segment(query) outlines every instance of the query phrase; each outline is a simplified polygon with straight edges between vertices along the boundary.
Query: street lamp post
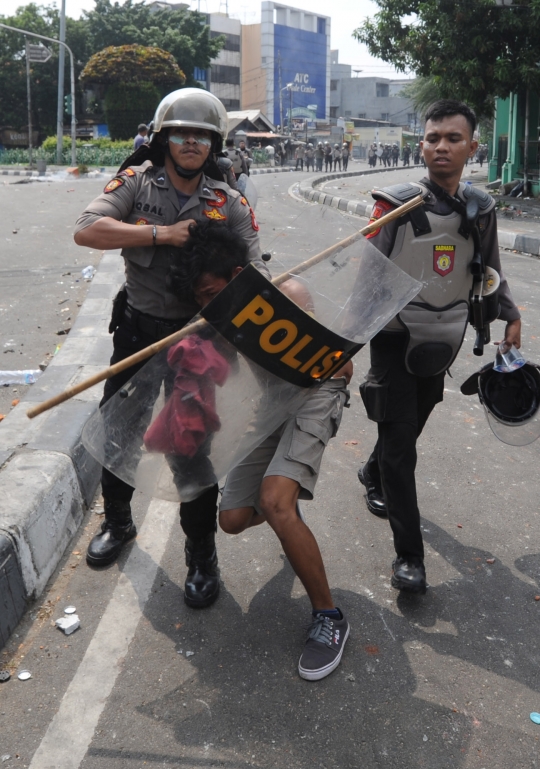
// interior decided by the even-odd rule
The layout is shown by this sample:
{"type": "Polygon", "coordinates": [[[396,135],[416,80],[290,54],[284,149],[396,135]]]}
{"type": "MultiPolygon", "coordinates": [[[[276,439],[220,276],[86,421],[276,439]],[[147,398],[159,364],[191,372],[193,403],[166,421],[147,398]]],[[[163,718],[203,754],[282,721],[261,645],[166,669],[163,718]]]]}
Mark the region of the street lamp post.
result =
{"type": "MultiPolygon", "coordinates": [[[[61,166],[63,159],[63,116],[64,106],[63,102],[64,98],[64,77],[65,49],[63,45],[60,45],[59,54],[58,85],[57,118],[57,163],[61,166]]],[[[65,43],[65,24],[66,0],[62,0],[60,18],[59,43],[65,43]]]]}
{"type": "Polygon", "coordinates": [[[0,28],[4,28],[13,31],[18,32],[24,35],[48,41],[64,47],[68,51],[70,58],[71,95],[71,138],[72,142],[71,151],[71,162],[73,166],[76,165],[76,128],[75,105],[75,73],[73,53],[68,45],[60,40],[41,35],[1,23],[0,28]]]}
{"type": "Polygon", "coordinates": [[[30,60],[27,40],[25,37],[26,68],[27,88],[27,99],[28,121],[28,144],[29,162],[29,166],[31,169],[33,164],[32,147],[32,126],[31,103],[30,74],[30,60]]]}

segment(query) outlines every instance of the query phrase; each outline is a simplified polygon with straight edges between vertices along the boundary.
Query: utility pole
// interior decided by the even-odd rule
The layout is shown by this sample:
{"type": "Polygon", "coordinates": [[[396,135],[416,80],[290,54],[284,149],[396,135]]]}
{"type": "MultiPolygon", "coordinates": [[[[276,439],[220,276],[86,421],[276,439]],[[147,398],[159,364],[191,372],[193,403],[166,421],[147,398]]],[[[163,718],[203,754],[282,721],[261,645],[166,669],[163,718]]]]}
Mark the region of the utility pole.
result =
{"type": "Polygon", "coordinates": [[[289,121],[289,135],[292,135],[292,125],[293,93],[293,85],[291,82],[289,85],[290,102],[289,121]]]}
{"type": "Polygon", "coordinates": [[[282,91],[282,86],[281,63],[281,59],[280,52],[278,49],[278,76],[279,98],[280,120],[280,132],[283,133],[283,112],[282,91]]]}
{"type": "MultiPolygon", "coordinates": [[[[57,164],[62,166],[63,158],[63,122],[64,100],[64,80],[65,58],[65,49],[63,45],[60,45],[59,55],[58,84],[57,121],[57,164]]],[[[60,19],[59,40],[60,43],[65,43],[65,22],[66,0],[62,0],[60,19]]]]}
{"type": "Polygon", "coordinates": [[[529,128],[530,98],[530,90],[527,86],[525,98],[525,116],[524,139],[524,179],[523,198],[527,197],[528,193],[528,172],[529,166],[528,162],[529,140],[529,128]]]}
{"type": "Polygon", "coordinates": [[[31,168],[33,164],[32,151],[32,125],[31,102],[30,75],[30,65],[28,45],[28,42],[25,36],[26,64],[27,90],[28,125],[28,143],[29,161],[29,165],[31,168]]]}

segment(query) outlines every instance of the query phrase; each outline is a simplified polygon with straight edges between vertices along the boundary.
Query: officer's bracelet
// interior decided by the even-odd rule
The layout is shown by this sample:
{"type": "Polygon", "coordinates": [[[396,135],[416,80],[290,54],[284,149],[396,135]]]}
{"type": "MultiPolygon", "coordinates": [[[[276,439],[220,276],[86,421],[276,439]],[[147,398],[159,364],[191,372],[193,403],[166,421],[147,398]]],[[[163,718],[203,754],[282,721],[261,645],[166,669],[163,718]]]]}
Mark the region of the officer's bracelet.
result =
{"type": "Polygon", "coordinates": [[[153,224],[152,229],[153,245],[156,246],[157,244],[157,226],[153,224]]]}

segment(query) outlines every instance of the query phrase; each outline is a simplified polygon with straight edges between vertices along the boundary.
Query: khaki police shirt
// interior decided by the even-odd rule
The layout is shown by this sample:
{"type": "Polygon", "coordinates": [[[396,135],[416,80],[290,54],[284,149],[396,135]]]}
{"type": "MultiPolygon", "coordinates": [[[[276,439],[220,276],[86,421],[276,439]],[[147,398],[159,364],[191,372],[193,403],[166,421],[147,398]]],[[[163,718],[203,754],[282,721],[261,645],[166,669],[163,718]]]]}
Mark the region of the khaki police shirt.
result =
{"type": "MultiPolygon", "coordinates": [[[[205,218],[230,224],[243,236],[249,247],[248,259],[269,278],[269,272],[261,257],[257,222],[248,202],[239,192],[232,189],[224,182],[219,182],[202,175],[198,188],[181,210],[176,191],[163,168],[155,167],[148,161],[140,166],[126,169],[107,184],[102,194],[92,201],[77,221],[75,232],[79,232],[105,216],[134,225],[171,225],[179,221],[191,219],[203,222],[205,218]]],[[[166,279],[172,262],[178,254],[178,247],[161,245],[156,245],[123,248],[121,253],[125,261],[126,285],[129,304],[137,310],[159,318],[171,320],[190,318],[201,309],[195,303],[181,302],[166,288],[166,279]]]]}
{"type": "MultiPolygon", "coordinates": [[[[494,269],[500,276],[500,285],[498,291],[499,302],[501,309],[499,319],[508,322],[519,319],[521,315],[513,299],[509,286],[502,269],[498,242],[496,213],[493,209],[490,213],[479,217],[479,225],[482,247],[482,254],[485,265],[494,269]]],[[[376,234],[366,236],[386,257],[390,255],[393,249],[399,227],[403,224],[403,220],[398,219],[381,228],[376,234]]],[[[425,208],[440,216],[448,215],[453,212],[447,202],[438,198],[432,191],[424,202],[425,208]]],[[[382,213],[388,213],[393,207],[389,206],[382,213]]],[[[422,179],[421,183],[426,180],[422,179]]]]}

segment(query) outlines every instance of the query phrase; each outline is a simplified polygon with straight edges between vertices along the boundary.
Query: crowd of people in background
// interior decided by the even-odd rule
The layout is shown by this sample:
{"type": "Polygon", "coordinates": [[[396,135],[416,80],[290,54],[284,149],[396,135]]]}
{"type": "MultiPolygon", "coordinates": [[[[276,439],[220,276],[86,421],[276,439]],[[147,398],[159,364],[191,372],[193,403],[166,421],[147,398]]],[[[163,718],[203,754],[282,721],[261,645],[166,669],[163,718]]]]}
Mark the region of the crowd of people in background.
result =
{"type": "MultiPolygon", "coordinates": [[[[270,142],[263,146],[262,141],[254,142],[249,149],[244,140],[240,141],[237,148],[233,139],[228,139],[225,152],[233,159],[235,174],[244,173],[248,175],[253,162],[268,162],[272,166],[283,166],[289,162],[294,165],[295,170],[319,172],[330,172],[340,170],[347,171],[351,150],[349,142],[333,143],[327,140],[315,143],[290,140],[270,142]]],[[[400,159],[403,166],[410,166],[412,161],[414,166],[422,165],[426,167],[419,143],[406,143],[400,148],[399,143],[387,144],[373,142],[367,151],[367,160],[370,167],[374,169],[377,165],[389,168],[398,167],[400,159]]],[[[466,162],[477,163],[482,167],[489,154],[487,144],[479,144],[475,156],[466,162]]],[[[147,136],[148,130],[146,124],[140,124],[134,142],[135,150],[148,141],[147,136]]]]}

